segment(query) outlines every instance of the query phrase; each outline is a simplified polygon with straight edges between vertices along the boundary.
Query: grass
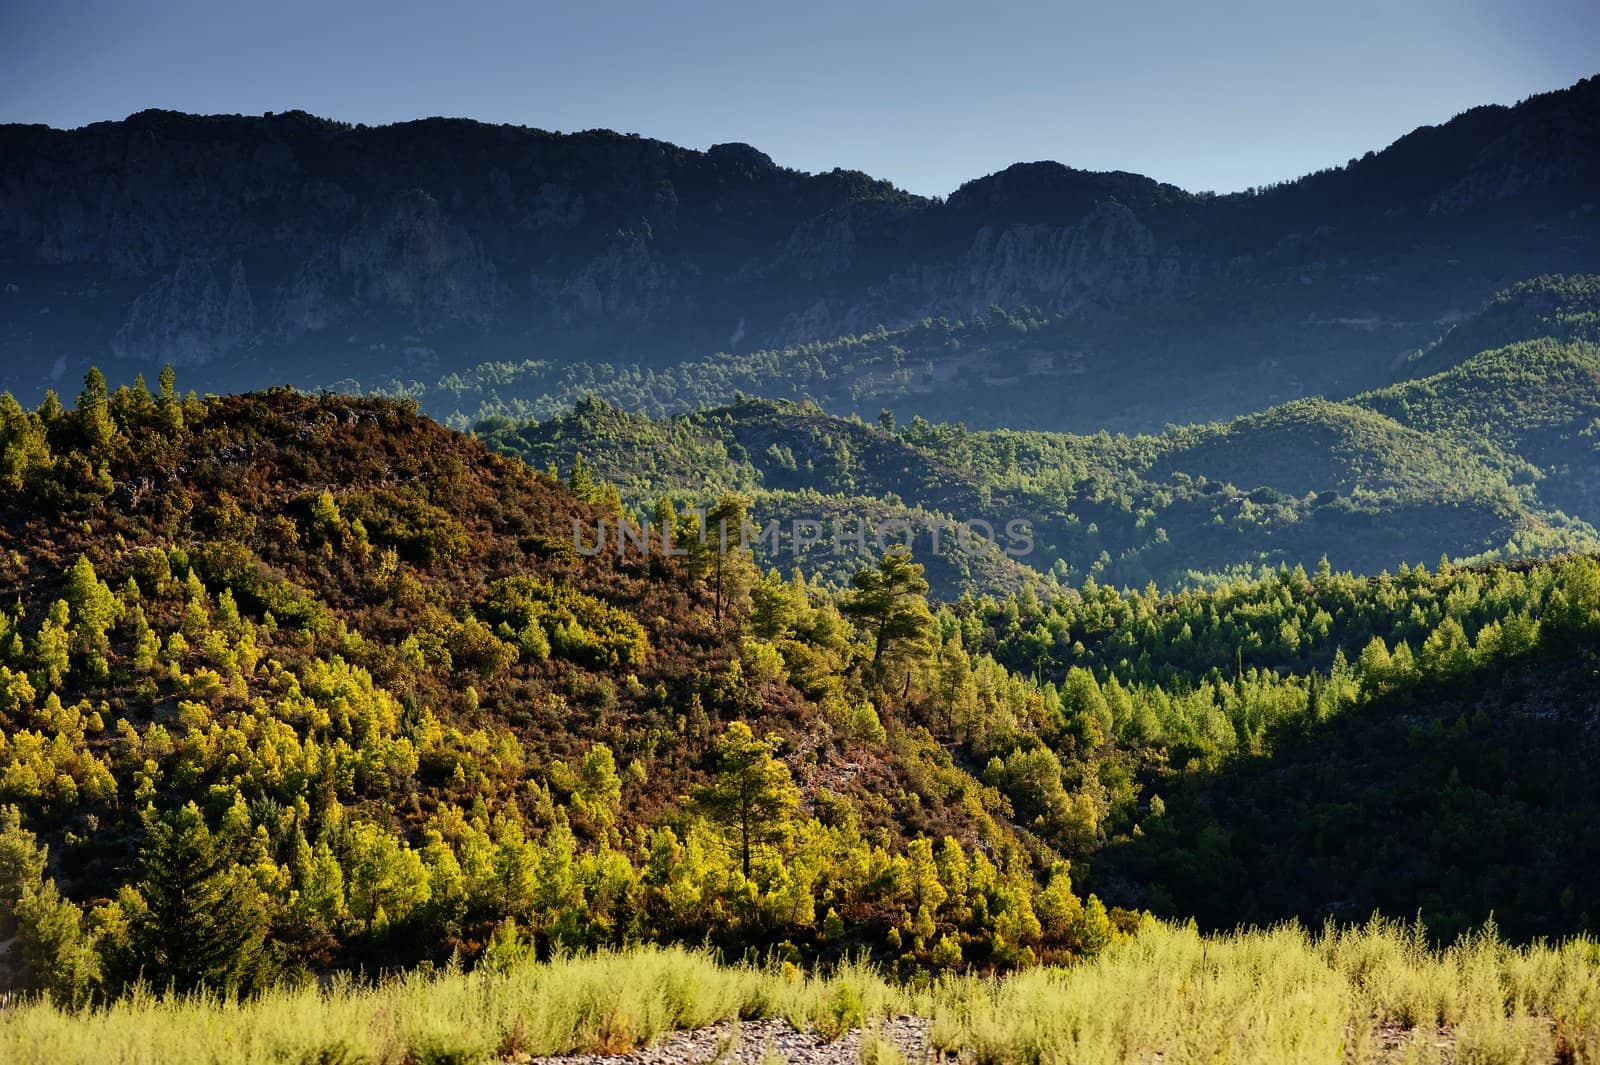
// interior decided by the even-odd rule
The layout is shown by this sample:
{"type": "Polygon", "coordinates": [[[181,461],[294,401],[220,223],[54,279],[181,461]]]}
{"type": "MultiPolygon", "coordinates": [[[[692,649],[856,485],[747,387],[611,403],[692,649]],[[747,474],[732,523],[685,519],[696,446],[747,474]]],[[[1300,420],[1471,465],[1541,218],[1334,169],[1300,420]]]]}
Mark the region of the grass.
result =
{"type": "MultiPolygon", "coordinates": [[[[1376,921],[1364,927],[1311,934],[1292,926],[1218,936],[1153,923],[1136,937],[1083,964],[990,977],[950,976],[918,989],[892,984],[866,966],[850,966],[821,978],[780,966],[720,966],[702,951],[651,947],[560,958],[501,971],[404,976],[364,987],[348,982],[280,991],[246,1001],[140,995],[94,1009],[73,1012],[35,1001],[0,1014],[0,1062],[301,1063],[320,1065],[435,1065],[522,1059],[555,1053],[627,1050],[675,1029],[701,1027],[720,1020],[779,1017],[832,1036],[905,1011],[932,1017],[934,1044],[978,1063],[1226,1062],[1268,1065],[1387,1062],[1492,1065],[1527,1062],[1600,1063],[1600,943],[1587,939],[1514,948],[1486,930],[1439,950],[1406,925],[1376,921]]],[[[869,1032],[862,1040],[863,1058],[893,1062],[892,1048],[869,1032]]]]}
{"type": "Polygon", "coordinates": [[[1444,949],[1430,948],[1419,929],[1377,920],[1364,927],[1309,935],[1294,925],[1206,938],[1190,929],[1154,926],[1089,963],[1070,969],[1042,969],[990,980],[948,981],[935,991],[933,1041],[982,1062],[1068,1062],[1083,1065],[1161,1060],[1167,1063],[1201,1062],[1290,1063],[1441,1061],[1492,1065],[1527,1062],[1600,1063],[1600,945],[1587,938],[1518,948],[1505,944],[1488,928],[1444,949]]]}

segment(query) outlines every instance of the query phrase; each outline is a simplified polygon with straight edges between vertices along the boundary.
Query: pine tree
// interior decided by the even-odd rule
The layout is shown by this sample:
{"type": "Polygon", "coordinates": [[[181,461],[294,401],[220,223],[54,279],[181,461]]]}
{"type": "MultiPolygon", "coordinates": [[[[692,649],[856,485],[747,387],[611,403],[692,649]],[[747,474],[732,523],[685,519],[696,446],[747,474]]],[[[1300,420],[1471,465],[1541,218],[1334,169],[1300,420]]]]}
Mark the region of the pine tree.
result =
{"type": "Polygon", "coordinates": [[[750,629],[753,635],[766,640],[780,639],[789,633],[799,616],[799,610],[792,586],[773,569],[752,591],[752,605],[750,619],[750,629]]]}
{"type": "Polygon", "coordinates": [[[21,813],[15,805],[0,806],[0,939],[8,938],[16,930],[11,918],[22,895],[42,882],[47,863],[47,849],[39,845],[34,833],[22,827],[21,813]]]}
{"type": "Polygon", "coordinates": [[[76,410],[85,439],[92,447],[104,447],[116,437],[116,425],[111,416],[107,386],[104,376],[98,368],[91,367],[85,377],[85,388],[78,398],[76,410]]]}
{"type": "Polygon", "coordinates": [[[760,575],[743,544],[743,531],[750,503],[749,498],[736,494],[723,496],[707,514],[708,534],[705,546],[707,578],[712,587],[714,604],[713,621],[720,626],[726,613],[734,612],[748,602],[751,586],[760,575]]]}
{"type": "Polygon", "coordinates": [[[967,731],[978,712],[978,693],[969,658],[958,633],[941,646],[939,657],[938,682],[938,697],[944,713],[946,735],[956,736],[958,728],[967,731]]]}
{"type": "Polygon", "coordinates": [[[845,604],[845,611],[867,628],[872,648],[869,670],[875,679],[883,681],[904,671],[904,687],[908,690],[913,668],[928,658],[932,652],[935,628],[926,597],[929,586],[923,575],[923,567],[911,561],[909,553],[903,549],[887,552],[876,567],[859,571],[853,579],[855,591],[845,604]]]}
{"type": "Polygon", "coordinates": [[[263,951],[267,922],[266,905],[247,868],[236,865],[232,847],[209,830],[199,809],[192,802],[165,817],[148,810],[145,817],[146,840],[140,855],[142,877],[137,887],[146,907],[133,924],[134,957],[144,966],[144,977],[186,992],[197,988],[240,989],[251,987],[264,973],[263,951]]]}
{"type": "Polygon", "coordinates": [[[33,682],[36,689],[59,690],[70,670],[70,608],[65,600],[56,600],[44,621],[34,642],[33,656],[36,667],[33,682]]]}
{"type": "Polygon", "coordinates": [[[598,502],[601,496],[601,491],[585,463],[581,454],[575,456],[574,463],[568,482],[569,489],[580,500],[586,502],[598,502]]]}
{"type": "Polygon", "coordinates": [[[92,938],[84,929],[81,909],[60,894],[54,879],[47,878],[48,848],[39,844],[35,835],[22,827],[20,813],[15,806],[0,807],[0,939],[15,936],[13,956],[21,962],[23,987],[49,993],[56,1001],[76,1006],[100,980],[100,962],[92,938]]]}
{"type": "Polygon", "coordinates": [[[84,927],[83,914],[79,907],[61,895],[54,880],[49,879],[24,891],[16,906],[16,949],[23,966],[25,986],[48,993],[55,1001],[68,1005],[80,1005],[101,980],[101,963],[93,938],[84,927]]]}
{"type": "Polygon", "coordinates": [[[54,389],[47,389],[36,413],[43,427],[47,432],[56,428],[66,416],[58,395],[54,389]]]}
{"type": "Polygon", "coordinates": [[[692,797],[697,807],[734,837],[745,878],[750,877],[752,847],[782,835],[800,799],[787,767],[773,756],[776,738],[756,739],[746,722],[731,723],[715,743],[715,780],[711,785],[695,787],[692,797]]]}
{"type": "Polygon", "coordinates": [[[621,804],[622,782],[616,770],[613,752],[607,744],[597,743],[586,754],[579,767],[577,785],[573,795],[574,804],[590,822],[601,827],[609,827],[614,821],[621,804]]]}
{"type": "Polygon", "coordinates": [[[175,389],[175,373],[171,364],[165,364],[158,378],[157,412],[158,422],[169,436],[183,429],[184,421],[183,407],[175,389]]]}
{"type": "Polygon", "coordinates": [[[106,674],[105,654],[109,647],[107,632],[121,618],[122,604],[107,584],[99,579],[94,567],[86,556],[81,556],[68,572],[65,597],[71,613],[73,634],[73,650],[87,659],[93,676],[102,677],[106,674]]]}
{"type": "Polygon", "coordinates": [[[52,460],[44,426],[36,415],[25,412],[10,392],[0,393],[0,487],[15,491],[22,488],[33,471],[48,467],[52,460]]]}

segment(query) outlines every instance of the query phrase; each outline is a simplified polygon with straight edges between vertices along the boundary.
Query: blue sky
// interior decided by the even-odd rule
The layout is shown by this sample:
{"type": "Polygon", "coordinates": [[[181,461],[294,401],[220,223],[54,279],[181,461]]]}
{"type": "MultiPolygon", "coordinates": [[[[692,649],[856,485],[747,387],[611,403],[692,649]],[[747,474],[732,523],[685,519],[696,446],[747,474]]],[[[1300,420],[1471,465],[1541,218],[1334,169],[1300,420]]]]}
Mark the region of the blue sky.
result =
{"type": "Polygon", "coordinates": [[[149,108],[248,113],[296,108],[335,118],[373,123],[444,114],[563,130],[608,127],[702,148],[721,141],[745,141],[802,170],[854,167],[933,196],[1019,160],[1053,159],[1088,169],[1131,169],[1196,190],[1230,191],[1334,165],[1479,103],[1508,103],[1600,72],[1600,3],[1552,2],[1224,3],[872,3],[587,2],[279,3],[6,0],[0,7],[0,120],[76,126],[149,108]]]}

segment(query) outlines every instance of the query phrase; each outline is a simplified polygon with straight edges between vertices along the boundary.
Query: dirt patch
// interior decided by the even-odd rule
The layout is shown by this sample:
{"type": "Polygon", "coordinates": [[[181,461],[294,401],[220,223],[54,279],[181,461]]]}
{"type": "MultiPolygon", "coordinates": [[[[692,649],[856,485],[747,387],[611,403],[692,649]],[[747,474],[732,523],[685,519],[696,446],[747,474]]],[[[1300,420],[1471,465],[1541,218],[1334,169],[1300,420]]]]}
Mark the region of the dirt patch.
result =
{"type": "Polygon", "coordinates": [[[721,1065],[767,1065],[776,1061],[794,1065],[862,1065],[864,1042],[874,1046],[880,1041],[890,1043],[904,1061],[913,1065],[940,1060],[928,1048],[927,1035],[931,1020],[903,1015],[868,1029],[851,1031],[832,1041],[816,1033],[799,1031],[784,1020],[725,1022],[698,1030],[671,1033],[652,1046],[623,1055],[577,1055],[532,1059],[537,1065],[679,1065],[683,1063],[717,1063],[721,1065]]]}

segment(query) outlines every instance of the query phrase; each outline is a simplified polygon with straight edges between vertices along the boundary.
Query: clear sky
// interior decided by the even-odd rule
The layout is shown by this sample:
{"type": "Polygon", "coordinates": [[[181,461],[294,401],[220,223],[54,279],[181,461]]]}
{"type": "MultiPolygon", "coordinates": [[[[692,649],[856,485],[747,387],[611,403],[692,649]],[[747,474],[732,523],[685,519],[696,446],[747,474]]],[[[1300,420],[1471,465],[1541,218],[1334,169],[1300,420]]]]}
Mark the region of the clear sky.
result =
{"type": "Polygon", "coordinates": [[[0,119],[72,127],[153,107],[216,113],[298,109],[369,124],[442,114],[562,130],[608,127],[702,148],[721,141],[751,142],[783,164],[809,170],[854,167],[933,196],[1018,160],[1055,159],[1081,168],[1134,170],[1196,190],[1231,191],[1333,165],[1479,103],[1508,103],[1600,72],[1600,4],[1592,0],[1320,2],[1041,2],[818,0],[802,3],[594,0],[577,4],[526,0],[246,3],[241,0],[0,0],[0,119]]]}

